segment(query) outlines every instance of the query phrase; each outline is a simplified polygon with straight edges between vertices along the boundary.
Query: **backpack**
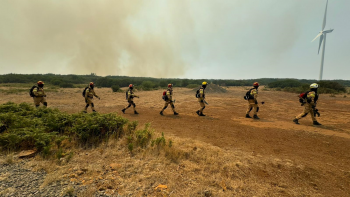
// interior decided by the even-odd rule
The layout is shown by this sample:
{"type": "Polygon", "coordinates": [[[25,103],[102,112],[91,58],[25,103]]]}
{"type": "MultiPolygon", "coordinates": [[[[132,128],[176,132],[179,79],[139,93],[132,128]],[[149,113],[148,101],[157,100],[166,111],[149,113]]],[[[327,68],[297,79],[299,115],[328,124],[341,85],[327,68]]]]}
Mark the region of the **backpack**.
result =
{"type": "Polygon", "coordinates": [[[34,93],[33,92],[34,88],[38,88],[38,87],[34,85],[30,90],[29,94],[31,97],[35,97],[34,93]]]}
{"type": "Polygon", "coordinates": [[[166,101],[168,100],[168,96],[166,95],[167,91],[164,91],[163,94],[162,98],[165,102],[166,101]]]}
{"type": "Polygon", "coordinates": [[[128,91],[130,90],[127,90],[126,93],[126,100],[128,100],[128,91]]]}
{"type": "Polygon", "coordinates": [[[248,91],[247,91],[245,96],[244,97],[245,100],[254,99],[254,97],[250,94],[251,92],[251,90],[255,89],[253,88],[252,88],[248,91]]]}
{"type": "Polygon", "coordinates": [[[84,98],[86,94],[86,90],[90,87],[86,87],[82,93],[82,95],[84,98]]]}
{"type": "Polygon", "coordinates": [[[196,92],[196,98],[200,98],[200,90],[199,88],[196,92]]]}
{"type": "Polygon", "coordinates": [[[298,96],[299,98],[299,102],[301,103],[305,103],[305,99],[307,98],[307,95],[309,92],[310,91],[302,93],[298,96]]]}

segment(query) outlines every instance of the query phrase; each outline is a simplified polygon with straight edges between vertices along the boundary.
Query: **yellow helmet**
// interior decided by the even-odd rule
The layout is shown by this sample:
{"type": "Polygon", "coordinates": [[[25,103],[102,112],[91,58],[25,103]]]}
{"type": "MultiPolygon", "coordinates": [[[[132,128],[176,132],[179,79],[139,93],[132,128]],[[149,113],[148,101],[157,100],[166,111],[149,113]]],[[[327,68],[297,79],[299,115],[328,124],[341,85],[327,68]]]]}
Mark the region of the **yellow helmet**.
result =
{"type": "Polygon", "coordinates": [[[207,85],[207,82],[204,81],[202,84],[203,85],[207,85]]]}
{"type": "Polygon", "coordinates": [[[40,85],[44,85],[44,82],[42,81],[38,81],[37,84],[40,85]]]}
{"type": "Polygon", "coordinates": [[[316,89],[320,86],[316,83],[314,83],[309,86],[311,87],[309,88],[316,89]]]}

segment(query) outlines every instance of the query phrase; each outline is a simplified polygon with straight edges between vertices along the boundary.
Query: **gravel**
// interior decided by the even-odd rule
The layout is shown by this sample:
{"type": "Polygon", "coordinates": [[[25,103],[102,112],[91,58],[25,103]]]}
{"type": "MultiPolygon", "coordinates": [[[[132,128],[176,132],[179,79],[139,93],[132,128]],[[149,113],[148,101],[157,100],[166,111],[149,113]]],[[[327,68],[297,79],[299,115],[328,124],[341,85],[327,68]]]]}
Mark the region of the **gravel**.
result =
{"type": "MultiPolygon", "coordinates": [[[[7,196],[26,197],[57,196],[69,196],[66,191],[70,188],[74,188],[72,197],[77,195],[75,194],[82,192],[88,188],[78,183],[74,184],[70,183],[68,179],[54,182],[44,187],[40,187],[43,183],[47,174],[45,171],[34,171],[30,169],[25,165],[26,161],[22,160],[24,161],[12,164],[0,164],[0,196],[9,197],[7,196]]],[[[94,196],[104,197],[107,196],[111,196],[105,194],[104,191],[98,191],[94,196]]],[[[116,194],[115,197],[120,195],[116,194]]]]}

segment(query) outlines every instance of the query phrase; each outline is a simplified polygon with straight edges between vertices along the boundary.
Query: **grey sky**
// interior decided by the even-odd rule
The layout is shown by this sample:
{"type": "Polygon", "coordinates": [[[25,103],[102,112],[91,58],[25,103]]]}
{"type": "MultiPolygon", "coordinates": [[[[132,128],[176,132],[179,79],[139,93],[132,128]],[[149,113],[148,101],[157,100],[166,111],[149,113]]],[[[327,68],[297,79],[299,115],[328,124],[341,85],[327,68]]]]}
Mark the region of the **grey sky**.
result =
{"type": "MultiPolygon", "coordinates": [[[[218,1],[206,0],[197,1],[175,0],[151,0],[147,1],[125,0],[112,1],[74,0],[0,0],[0,73],[27,73],[88,74],[92,72],[102,75],[118,75],[162,77],[236,79],[257,78],[301,78],[314,79],[318,78],[321,56],[317,54],[318,40],[311,42],[321,29],[326,0],[222,0],[218,1]]],[[[324,70],[324,79],[350,79],[350,24],[350,0],[329,0],[326,29],[335,28],[333,32],[327,35],[327,39],[324,70]]]]}

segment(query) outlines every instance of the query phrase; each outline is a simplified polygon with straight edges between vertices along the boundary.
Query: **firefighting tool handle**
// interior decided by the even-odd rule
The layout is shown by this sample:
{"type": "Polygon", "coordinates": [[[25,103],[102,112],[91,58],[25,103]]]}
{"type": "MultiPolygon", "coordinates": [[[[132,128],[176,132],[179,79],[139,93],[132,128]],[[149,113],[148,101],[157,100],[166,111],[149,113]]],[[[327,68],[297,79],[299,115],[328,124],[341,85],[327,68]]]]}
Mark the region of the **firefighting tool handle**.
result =
{"type": "Polygon", "coordinates": [[[210,105],[205,101],[207,100],[203,100],[203,101],[206,105],[210,105]]]}
{"type": "Polygon", "coordinates": [[[176,100],[172,100],[174,101],[170,101],[173,102],[175,105],[176,100]]]}

